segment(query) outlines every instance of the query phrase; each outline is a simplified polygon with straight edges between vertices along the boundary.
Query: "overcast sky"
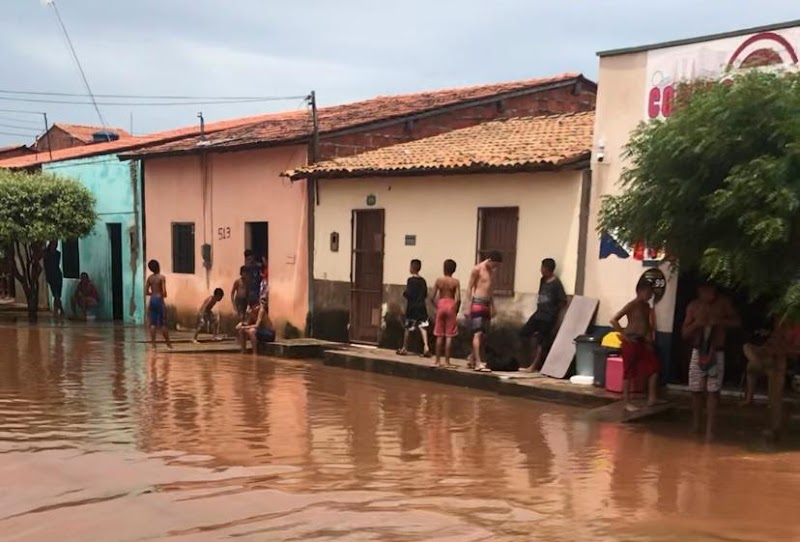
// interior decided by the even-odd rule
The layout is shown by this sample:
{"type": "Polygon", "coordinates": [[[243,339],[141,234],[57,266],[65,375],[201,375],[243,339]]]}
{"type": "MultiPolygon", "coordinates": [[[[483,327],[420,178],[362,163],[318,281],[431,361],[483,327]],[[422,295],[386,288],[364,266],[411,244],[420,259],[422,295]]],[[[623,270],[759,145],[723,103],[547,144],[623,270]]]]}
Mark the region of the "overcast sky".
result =
{"type": "MultiPolygon", "coordinates": [[[[544,2],[533,0],[56,0],[95,94],[238,96],[301,96],[315,88],[321,105],[339,103],[378,95],[536,77],[576,70],[594,79],[597,72],[596,51],[719,32],[800,18],[799,0],[720,0],[703,2],[684,0],[572,0],[544,2]]],[[[85,93],[53,12],[39,0],[4,0],[0,22],[0,90],[12,90],[85,93]]],[[[164,107],[101,107],[108,124],[129,129],[131,112],[135,134],[193,124],[201,108],[209,121],[300,106],[300,99],[277,103],[164,107]]],[[[0,99],[0,109],[46,111],[51,121],[98,124],[98,118],[91,106],[29,103],[0,99]]],[[[34,135],[36,117],[0,111],[0,131],[34,135]]],[[[0,145],[26,140],[22,137],[0,135],[0,145]]]]}

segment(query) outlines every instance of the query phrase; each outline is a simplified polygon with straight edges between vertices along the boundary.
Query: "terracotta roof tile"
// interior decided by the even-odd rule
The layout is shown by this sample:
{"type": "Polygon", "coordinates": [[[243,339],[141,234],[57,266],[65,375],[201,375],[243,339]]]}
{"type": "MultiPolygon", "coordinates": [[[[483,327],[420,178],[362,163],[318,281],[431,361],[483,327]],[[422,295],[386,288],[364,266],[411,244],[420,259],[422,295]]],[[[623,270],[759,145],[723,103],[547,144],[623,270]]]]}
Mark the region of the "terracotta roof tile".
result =
{"type": "MultiPolygon", "coordinates": [[[[142,148],[200,134],[199,124],[187,127],[140,136],[132,136],[115,141],[75,147],[53,151],[51,157],[48,151],[12,158],[0,161],[0,167],[14,169],[26,168],[47,163],[106,154],[117,153],[142,148]]],[[[210,134],[218,131],[240,126],[257,123],[273,117],[286,115],[284,113],[271,113],[209,123],[205,124],[205,133],[210,134]]]]}
{"type": "MultiPolygon", "coordinates": [[[[318,113],[320,133],[323,134],[383,121],[400,118],[466,102],[557,84],[569,84],[583,77],[577,73],[566,73],[557,76],[512,82],[440,90],[393,96],[382,96],[348,104],[319,108],[318,113]]],[[[292,112],[260,123],[219,132],[214,137],[203,140],[199,138],[186,139],[131,153],[128,156],[143,155],[174,154],[195,151],[200,148],[223,149],[308,140],[313,130],[309,112],[292,112]]]]}
{"type": "Polygon", "coordinates": [[[505,171],[542,169],[563,166],[587,157],[591,151],[593,138],[594,111],[570,114],[492,121],[430,137],[324,162],[284,173],[293,179],[312,177],[317,178],[351,177],[374,175],[393,175],[501,170],[505,171]]]}
{"type": "Polygon", "coordinates": [[[99,126],[80,125],[61,123],[56,123],[52,126],[59,128],[73,137],[85,143],[92,143],[94,134],[98,132],[111,132],[119,135],[120,139],[131,137],[131,134],[121,128],[109,127],[104,128],[99,126]]]}

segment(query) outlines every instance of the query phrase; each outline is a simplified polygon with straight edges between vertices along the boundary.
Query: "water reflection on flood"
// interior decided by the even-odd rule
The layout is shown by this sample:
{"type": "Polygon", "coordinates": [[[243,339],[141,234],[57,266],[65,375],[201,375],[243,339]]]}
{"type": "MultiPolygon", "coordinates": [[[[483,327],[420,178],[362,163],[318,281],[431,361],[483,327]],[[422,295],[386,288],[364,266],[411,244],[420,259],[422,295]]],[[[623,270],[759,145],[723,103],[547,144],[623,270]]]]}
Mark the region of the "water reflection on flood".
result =
{"type": "Polygon", "coordinates": [[[0,327],[0,539],[21,541],[212,540],[531,540],[800,540],[800,523],[791,516],[800,482],[797,452],[754,454],[739,446],[704,446],[674,431],[581,422],[577,410],[452,387],[325,367],[315,362],[273,361],[223,353],[204,356],[155,354],[134,340],[141,332],[127,329],[0,327]]]}

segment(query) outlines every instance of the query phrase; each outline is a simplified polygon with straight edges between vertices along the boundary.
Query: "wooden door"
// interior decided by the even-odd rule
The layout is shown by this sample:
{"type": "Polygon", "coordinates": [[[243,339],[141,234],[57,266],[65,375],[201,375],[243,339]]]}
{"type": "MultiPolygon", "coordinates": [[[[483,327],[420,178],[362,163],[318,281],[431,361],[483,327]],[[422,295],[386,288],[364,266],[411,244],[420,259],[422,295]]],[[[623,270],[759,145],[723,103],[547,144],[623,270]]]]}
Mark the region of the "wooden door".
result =
{"type": "Polygon", "coordinates": [[[381,310],[383,298],[384,225],[385,218],[384,209],[362,210],[353,211],[352,220],[351,300],[350,319],[350,339],[354,342],[377,344],[381,326],[381,310]]]}

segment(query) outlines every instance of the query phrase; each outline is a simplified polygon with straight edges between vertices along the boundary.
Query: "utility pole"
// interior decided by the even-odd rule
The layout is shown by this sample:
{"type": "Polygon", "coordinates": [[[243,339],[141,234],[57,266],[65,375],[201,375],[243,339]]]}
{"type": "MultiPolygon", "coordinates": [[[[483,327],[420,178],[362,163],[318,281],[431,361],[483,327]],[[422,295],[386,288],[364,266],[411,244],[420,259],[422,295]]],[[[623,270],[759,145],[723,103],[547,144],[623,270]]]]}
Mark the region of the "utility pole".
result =
{"type": "Polygon", "coordinates": [[[312,90],[309,96],[309,101],[311,110],[312,122],[312,133],[310,155],[310,164],[316,163],[319,159],[319,127],[316,97],[315,91],[312,90]]]}
{"type": "MultiPolygon", "coordinates": [[[[313,338],[315,333],[314,329],[315,309],[314,269],[315,247],[315,206],[319,204],[317,181],[312,176],[306,179],[307,201],[307,271],[308,293],[308,335],[313,338]]],[[[313,164],[319,160],[319,128],[317,107],[315,91],[312,90],[307,99],[311,112],[312,129],[308,155],[308,163],[313,164]]]]}
{"type": "Polygon", "coordinates": [[[44,120],[45,133],[46,141],[48,146],[49,156],[50,160],[52,160],[52,150],[49,131],[48,120],[46,112],[42,113],[44,120]]]}
{"type": "Polygon", "coordinates": [[[201,111],[202,112],[198,112],[197,117],[199,118],[200,122],[200,135],[201,139],[205,139],[205,126],[203,112],[201,111]]]}

